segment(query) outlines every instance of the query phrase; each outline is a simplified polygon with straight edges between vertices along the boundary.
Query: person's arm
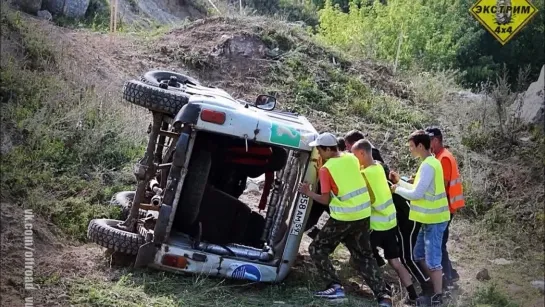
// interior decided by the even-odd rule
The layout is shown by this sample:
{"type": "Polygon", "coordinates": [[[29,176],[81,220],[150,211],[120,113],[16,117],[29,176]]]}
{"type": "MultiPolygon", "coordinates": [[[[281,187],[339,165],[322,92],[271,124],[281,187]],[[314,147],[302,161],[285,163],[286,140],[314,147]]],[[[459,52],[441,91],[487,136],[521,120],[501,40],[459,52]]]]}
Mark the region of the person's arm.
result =
{"type": "Polygon", "coordinates": [[[413,190],[415,188],[414,185],[414,184],[407,182],[401,179],[400,179],[397,184],[398,186],[408,190],[413,190]]]}
{"type": "Polygon", "coordinates": [[[330,194],[331,190],[331,176],[327,168],[322,167],[319,171],[319,175],[320,183],[321,194],[316,193],[312,191],[309,191],[308,196],[317,202],[328,206],[331,198],[330,194]]]}
{"type": "Polygon", "coordinates": [[[395,193],[409,200],[415,200],[422,199],[429,186],[433,183],[435,173],[433,167],[427,164],[423,164],[421,170],[419,182],[417,184],[414,189],[407,189],[402,186],[398,186],[395,191],[395,193]]]}
{"type": "Polygon", "coordinates": [[[451,168],[450,161],[446,158],[442,158],[441,161],[440,160],[442,166],[444,179],[445,189],[447,189],[450,181],[451,181],[451,168]]]}
{"type": "Polygon", "coordinates": [[[362,175],[366,183],[367,188],[370,196],[370,200],[372,204],[373,203],[375,202],[375,197],[371,187],[364,173],[365,172],[361,172],[362,175]]]}

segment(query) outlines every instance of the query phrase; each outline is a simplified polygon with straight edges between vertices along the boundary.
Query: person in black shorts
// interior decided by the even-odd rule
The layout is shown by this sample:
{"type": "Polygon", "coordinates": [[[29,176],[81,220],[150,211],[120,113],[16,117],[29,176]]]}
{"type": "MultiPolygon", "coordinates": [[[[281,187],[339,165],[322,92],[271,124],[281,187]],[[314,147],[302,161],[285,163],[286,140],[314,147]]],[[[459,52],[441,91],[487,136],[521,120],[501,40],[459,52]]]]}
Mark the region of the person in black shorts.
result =
{"type": "Polygon", "coordinates": [[[392,199],[392,195],[384,168],[382,164],[372,158],[372,145],[367,140],[361,139],[351,146],[351,151],[358,159],[360,163],[362,175],[366,181],[371,200],[371,205],[372,209],[370,227],[370,241],[372,249],[375,251],[375,258],[377,258],[377,253],[378,246],[384,250],[384,255],[391,267],[394,268],[401,281],[402,285],[406,288],[409,294],[407,303],[415,303],[418,297],[410,274],[404,265],[400,262],[400,253],[396,238],[397,230],[396,210],[392,199]]]}

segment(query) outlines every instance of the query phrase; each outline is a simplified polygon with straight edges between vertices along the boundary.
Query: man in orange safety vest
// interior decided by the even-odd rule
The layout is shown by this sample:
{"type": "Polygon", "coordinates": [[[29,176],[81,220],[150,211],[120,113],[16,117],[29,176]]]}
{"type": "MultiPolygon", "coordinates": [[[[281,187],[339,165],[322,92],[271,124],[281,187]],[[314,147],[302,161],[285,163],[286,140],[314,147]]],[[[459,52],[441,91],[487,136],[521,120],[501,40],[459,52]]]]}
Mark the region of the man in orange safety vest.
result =
{"type": "Polygon", "coordinates": [[[452,266],[447,249],[447,243],[449,235],[449,227],[453,217],[453,214],[459,209],[465,206],[462,183],[456,159],[449,150],[446,149],[443,144],[443,138],[441,130],[435,127],[429,127],[424,130],[429,134],[431,141],[431,151],[441,163],[444,176],[445,187],[449,204],[449,209],[451,214],[451,218],[443,235],[442,250],[442,263],[444,275],[444,279],[443,286],[449,290],[453,289],[453,283],[459,281],[459,276],[456,270],[452,266]]]}

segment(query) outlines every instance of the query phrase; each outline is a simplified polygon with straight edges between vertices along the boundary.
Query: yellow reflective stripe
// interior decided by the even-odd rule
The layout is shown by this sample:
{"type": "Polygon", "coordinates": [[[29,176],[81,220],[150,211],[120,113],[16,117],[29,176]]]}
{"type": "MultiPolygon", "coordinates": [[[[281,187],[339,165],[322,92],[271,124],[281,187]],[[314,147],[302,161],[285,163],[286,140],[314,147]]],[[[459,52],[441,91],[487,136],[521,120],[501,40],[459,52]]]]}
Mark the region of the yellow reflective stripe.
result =
{"type": "Polygon", "coordinates": [[[461,178],[456,178],[458,179],[453,180],[448,183],[449,186],[452,186],[462,182],[461,178]]]}
{"type": "Polygon", "coordinates": [[[371,216],[371,222],[380,222],[387,223],[392,221],[396,219],[396,214],[395,212],[387,216],[371,216]]]}
{"type": "Polygon", "coordinates": [[[361,204],[354,207],[334,206],[330,205],[330,210],[337,213],[352,213],[356,212],[361,211],[371,206],[370,201],[361,204]]]}
{"type": "Polygon", "coordinates": [[[348,193],[342,196],[340,196],[337,198],[341,201],[345,201],[357,196],[363,194],[367,192],[367,187],[364,187],[348,193]]]}
{"type": "Polygon", "coordinates": [[[393,204],[393,200],[390,198],[389,200],[382,204],[373,208],[377,211],[381,211],[387,208],[388,206],[393,204]]]}
{"type": "Polygon", "coordinates": [[[447,206],[443,206],[439,208],[430,209],[417,206],[416,207],[413,203],[411,206],[411,210],[415,211],[416,212],[427,214],[436,214],[441,213],[447,211],[449,211],[449,207],[447,206]]]}
{"type": "Polygon", "coordinates": [[[457,196],[456,196],[452,198],[449,199],[450,203],[453,203],[457,201],[465,199],[464,198],[464,196],[463,195],[459,195],[457,196]]]}
{"type": "Polygon", "coordinates": [[[437,195],[429,195],[425,194],[423,198],[426,200],[431,201],[435,201],[439,200],[443,198],[446,198],[447,196],[445,192],[444,192],[437,195]]]}

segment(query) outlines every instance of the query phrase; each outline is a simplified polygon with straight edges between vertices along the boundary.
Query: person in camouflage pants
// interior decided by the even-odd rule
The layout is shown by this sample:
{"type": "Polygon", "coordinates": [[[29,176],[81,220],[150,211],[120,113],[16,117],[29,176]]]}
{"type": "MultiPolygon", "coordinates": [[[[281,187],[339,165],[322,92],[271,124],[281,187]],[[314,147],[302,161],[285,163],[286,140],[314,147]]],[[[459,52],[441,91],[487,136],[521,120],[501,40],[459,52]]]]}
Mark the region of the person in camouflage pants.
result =
{"type": "Polygon", "coordinates": [[[315,264],[322,278],[331,283],[342,284],[329,258],[339,244],[342,243],[346,246],[365,281],[378,298],[391,295],[383,280],[382,275],[371,249],[369,227],[370,229],[370,219],[368,218],[351,222],[338,221],[330,217],[309,247],[309,253],[315,264]]]}
{"type": "Polygon", "coordinates": [[[354,261],[358,267],[366,282],[372,290],[378,302],[380,307],[392,307],[391,295],[386,287],[371,248],[370,241],[370,228],[371,202],[365,181],[360,171],[360,162],[353,154],[338,151],[337,139],[332,133],[322,133],[313,141],[308,144],[312,147],[316,146],[318,153],[325,163],[319,168],[320,194],[311,190],[308,182],[299,183],[299,192],[306,195],[315,201],[315,205],[328,204],[330,215],[329,219],[309,247],[309,252],[321,275],[330,283],[324,290],[315,292],[313,296],[333,300],[344,299],[345,295],[343,287],[330,261],[329,257],[340,243],[344,244],[349,250],[354,261]]]}

